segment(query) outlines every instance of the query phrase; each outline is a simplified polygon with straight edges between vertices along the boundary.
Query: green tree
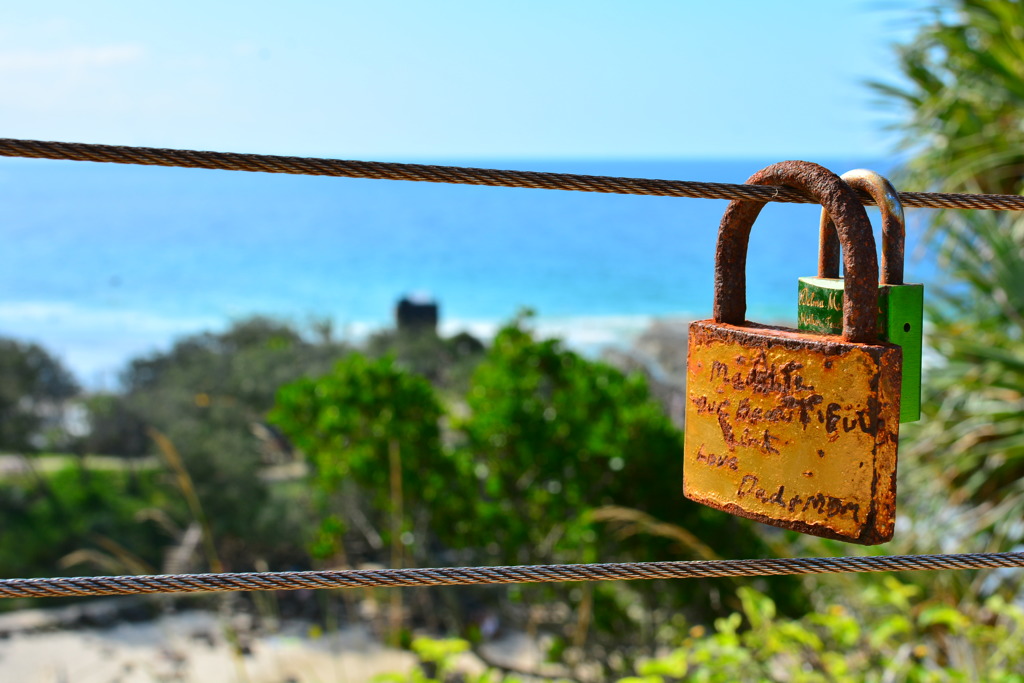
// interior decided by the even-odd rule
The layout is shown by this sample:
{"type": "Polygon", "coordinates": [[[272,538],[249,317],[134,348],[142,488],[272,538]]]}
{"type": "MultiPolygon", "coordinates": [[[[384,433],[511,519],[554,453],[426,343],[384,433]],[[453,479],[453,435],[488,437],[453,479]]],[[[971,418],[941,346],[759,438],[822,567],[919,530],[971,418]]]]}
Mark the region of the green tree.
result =
{"type": "Polygon", "coordinates": [[[0,338],[0,450],[32,452],[51,444],[46,434],[47,428],[55,428],[60,432],[60,425],[67,400],[79,392],[78,384],[61,363],[39,345],[0,338]]]}
{"type": "MultiPolygon", "coordinates": [[[[353,354],[336,364],[334,371],[317,379],[302,379],[281,388],[271,418],[312,461],[311,479],[321,520],[312,548],[315,557],[353,564],[357,559],[383,561],[395,568],[405,567],[407,545],[418,562],[425,561],[433,510],[459,505],[451,499],[453,482],[457,482],[456,465],[451,453],[442,448],[440,429],[442,410],[431,385],[425,378],[399,369],[391,357],[371,360],[360,354],[353,354]],[[345,544],[346,531],[360,531],[371,552],[355,553],[350,533],[345,544]],[[361,519],[363,529],[350,529],[351,518],[361,519]]],[[[403,628],[401,591],[390,590],[389,633],[396,645],[403,628]]]]}
{"type": "Polygon", "coordinates": [[[151,441],[146,432],[146,426],[144,421],[123,395],[111,392],[99,392],[84,396],[83,403],[89,417],[89,432],[81,439],[80,450],[85,453],[134,457],[142,456],[151,450],[151,441]]]}
{"type": "Polygon", "coordinates": [[[319,535],[313,547],[314,555],[326,559],[346,552],[341,541],[351,525],[345,522],[345,494],[362,497],[365,512],[375,532],[392,545],[390,556],[370,556],[363,559],[400,561],[403,545],[425,545],[431,510],[459,504],[450,498],[458,479],[454,455],[442,448],[440,426],[442,409],[429,382],[421,377],[401,370],[389,356],[373,361],[360,354],[352,354],[336,364],[333,371],[318,378],[304,378],[281,388],[270,418],[310,460],[313,482],[322,516],[319,535]]]}
{"type": "Polygon", "coordinates": [[[484,345],[469,333],[461,332],[449,338],[440,337],[433,329],[413,329],[382,330],[368,338],[365,348],[366,353],[372,357],[393,356],[397,365],[404,369],[424,377],[446,396],[454,397],[464,393],[474,368],[480,361],[484,353],[484,345]]]}
{"type": "MultiPolygon", "coordinates": [[[[505,563],[545,562],[558,560],[593,561],[602,560],[597,527],[587,513],[605,505],[636,507],[663,519],[678,519],[680,509],[695,509],[681,502],[682,435],[672,426],[657,403],[651,399],[644,379],[639,374],[628,376],[603,363],[591,361],[565,349],[557,339],[536,341],[520,319],[499,331],[485,359],[474,373],[467,398],[468,416],[457,424],[465,433],[464,451],[472,462],[477,506],[472,518],[453,518],[448,526],[451,543],[467,547],[494,548],[488,558],[505,563]]],[[[640,540],[636,536],[627,542],[608,544],[624,550],[640,540]]]]}
{"type": "MultiPolygon", "coordinates": [[[[262,475],[266,466],[290,457],[286,444],[264,421],[279,387],[302,376],[322,374],[349,348],[328,340],[311,341],[287,324],[258,316],[237,322],[223,333],[206,332],[178,340],[170,350],[132,361],[122,377],[124,390],[120,397],[93,400],[93,438],[118,454],[138,454],[140,428],[154,428],[166,436],[180,454],[195,486],[196,494],[211,526],[224,565],[235,569],[252,567],[257,558],[273,564],[291,564],[306,557],[300,538],[306,515],[299,497],[283,485],[274,486],[262,475]]],[[[146,440],[148,453],[157,450],[146,440]]]]}

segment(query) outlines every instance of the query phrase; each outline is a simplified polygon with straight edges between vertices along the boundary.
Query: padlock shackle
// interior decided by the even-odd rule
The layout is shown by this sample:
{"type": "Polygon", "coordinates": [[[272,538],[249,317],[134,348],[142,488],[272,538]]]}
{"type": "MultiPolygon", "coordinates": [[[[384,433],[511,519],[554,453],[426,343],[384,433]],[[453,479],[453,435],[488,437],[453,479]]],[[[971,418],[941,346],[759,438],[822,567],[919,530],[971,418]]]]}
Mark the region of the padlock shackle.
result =
{"type": "MultiPolygon", "coordinates": [[[[903,207],[897,192],[888,179],[873,171],[865,169],[854,169],[842,175],[841,179],[855,189],[868,193],[879,207],[882,217],[882,235],[881,284],[900,285],[904,283],[905,224],[903,207]]],[[[818,267],[818,278],[839,278],[840,245],[835,227],[826,209],[821,212],[818,267]]]]}
{"type": "MultiPolygon", "coordinates": [[[[828,169],[806,161],[786,161],[772,165],[757,172],[747,180],[747,184],[789,186],[809,194],[834,218],[839,240],[842,245],[846,278],[844,289],[843,328],[843,341],[859,343],[878,343],[878,266],[873,235],[865,209],[853,189],[828,169]]],[[[743,326],[746,314],[746,285],[745,270],[750,231],[765,203],[753,200],[733,200],[727,207],[720,225],[716,250],[714,312],[714,322],[743,326]]]]}

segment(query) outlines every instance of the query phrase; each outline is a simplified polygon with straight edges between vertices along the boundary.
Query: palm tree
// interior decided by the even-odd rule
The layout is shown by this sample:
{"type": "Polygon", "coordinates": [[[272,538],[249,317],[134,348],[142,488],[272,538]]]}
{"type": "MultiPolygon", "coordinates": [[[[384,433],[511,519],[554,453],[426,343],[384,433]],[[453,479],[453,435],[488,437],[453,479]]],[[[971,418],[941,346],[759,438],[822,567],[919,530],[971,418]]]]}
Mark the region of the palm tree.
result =
{"type": "MultiPolygon", "coordinates": [[[[903,482],[919,519],[930,519],[920,530],[934,529],[923,545],[958,538],[973,549],[1010,547],[1024,539],[1024,437],[1024,216],[1003,213],[942,211],[930,216],[929,236],[947,280],[929,307],[929,342],[942,360],[929,370],[924,389],[925,420],[909,431],[912,438],[900,467],[907,475],[903,482]],[[937,530],[934,515],[958,510],[954,523],[937,530]]],[[[1014,0],[946,0],[929,9],[913,43],[897,48],[905,85],[871,84],[883,101],[901,113],[902,150],[910,155],[899,182],[914,189],[953,192],[1020,193],[1024,177],[1024,3],[1014,0]]]]}

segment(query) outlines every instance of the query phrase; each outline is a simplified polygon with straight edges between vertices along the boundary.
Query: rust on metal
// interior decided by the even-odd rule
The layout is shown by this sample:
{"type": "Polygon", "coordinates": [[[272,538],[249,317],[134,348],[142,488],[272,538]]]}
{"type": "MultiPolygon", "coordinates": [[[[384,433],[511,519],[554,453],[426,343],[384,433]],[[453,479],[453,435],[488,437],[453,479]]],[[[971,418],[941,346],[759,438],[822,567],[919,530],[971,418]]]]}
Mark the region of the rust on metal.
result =
{"type": "Polygon", "coordinates": [[[692,323],[689,330],[684,491],[688,498],[718,509],[758,521],[811,534],[865,544],[884,543],[892,538],[895,515],[895,480],[898,438],[901,349],[891,344],[848,344],[833,336],[814,336],[787,329],[750,324],[740,327],[707,320],[692,323]]]}
{"type": "MultiPolygon", "coordinates": [[[[903,206],[898,193],[888,179],[873,171],[865,169],[855,169],[842,175],[841,179],[853,188],[868,194],[880,209],[882,220],[882,235],[881,284],[902,285],[904,281],[905,225],[903,206]]],[[[840,245],[836,228],[827,210],[823,209],[821,214],[819,244],[818,278],[839,278],[840,245]]]]}
{"type": "MultiPolygon", "coordinates": [[[[846,295],[844,301],[844,341],[870,343],[878,339],[877,307],[878,289],[878,268],[874,241],[867,215],[854,190],[828,169],[806,161],[785,161],[770,166],[756,173],[747,180],[747,184],[766,185],[782,185],[798,189],[814,197],[835,220],[840,240],[844,246],[843,254],[846,273],[846,295]]],[[[715,322],[741,325],[746,321],[745,267],[750,231],[765,203],[751,200],[734,200],[728,205],[720,225],[716,253],[714,317],[715,322]]]]}

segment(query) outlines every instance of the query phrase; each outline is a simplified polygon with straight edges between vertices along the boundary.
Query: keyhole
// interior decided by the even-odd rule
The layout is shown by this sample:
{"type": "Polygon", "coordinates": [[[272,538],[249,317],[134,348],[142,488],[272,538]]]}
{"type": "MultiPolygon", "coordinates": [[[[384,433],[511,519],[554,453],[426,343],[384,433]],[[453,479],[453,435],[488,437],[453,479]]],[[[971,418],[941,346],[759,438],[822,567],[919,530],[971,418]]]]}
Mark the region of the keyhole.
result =
{"type": "Polygon", "coordinates": [[[903,327],[903,328],[905,332],[909,332],[911,329],[911,324],[909,323],[905,323],[903,327]]]}

